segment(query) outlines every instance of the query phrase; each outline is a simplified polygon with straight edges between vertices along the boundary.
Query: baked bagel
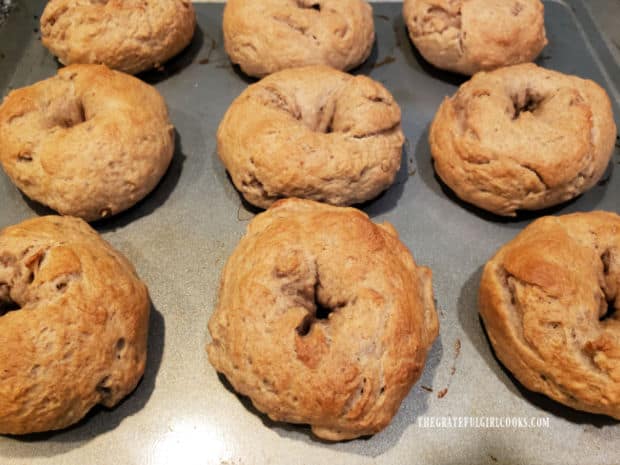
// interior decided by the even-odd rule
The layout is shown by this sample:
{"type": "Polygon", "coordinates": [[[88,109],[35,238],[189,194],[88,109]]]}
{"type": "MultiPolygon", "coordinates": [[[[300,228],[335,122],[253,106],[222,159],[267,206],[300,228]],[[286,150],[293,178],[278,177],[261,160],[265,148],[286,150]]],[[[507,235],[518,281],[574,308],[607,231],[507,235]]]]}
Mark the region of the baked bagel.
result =
{"type": "Polygon", "coordinates": [[[13,183],[30,198],[48,206],[62,214],[81,217],[90,221],[113,215],[132,206],[148,194],[157,184],[169,166],[174,150],[174,129],[169,120],[165,102],[156,89],[129,75],[111,70],[102,65],[74,65],[59,70],[57,76],[11,92],[0,107],[0,162],[13,183]]]}
{"type": "Polygon", "coordinates": [[[113,69],[133,74],[159,66],[180,52],[190,43],[194,33],[196,22],[194,8],[190,0],[49,0],[40,19],[41,42],[64,64],[103,64],[113,69]]]}
{"type": "Polygon", "coordinates": [[[381,84],[364,76],[353,76],[327,67],[313,66],[278,72],[248,87],[231,105],[220,124],[217,134],[218,152],[235,185],[249,203],[265,208],[278,199],[285,197],[302,197],[337,205],[349,205],[363,202],[373,198],[392,184],[400,166],[404,138],[401,128],[400,108],[391,95],[381,84]]]}
{"type": "Polygon", "coordinates": [[[544,23],[544,6],[540,0],[404,0],[403,9],[403,17],[408,29],[410,38],[422,56],[429,62],[439,68],[468,75],[484,70],[490,70],[505,66],[533,61],[547,44],[544,23]]]}
{"type": "Polygon", "coordinates": [[[310,424],[315,435],[328,440],[343,440],[376,433],[387,426],[424,368],[426,354],[438,333],[438,322],[433,300],[432,275],[428,268],[416,265],[409,251],[399,240],[396,230],[388,223],[376,225],[360,210],[331,206],[306,200],[289,199],[278,202],[251,222],[247,232],[227,262],[222,276],[217,307],[209,322],[212,341],[208,346],[209,359],[216,370],[224,374],[238,393],[249,396],[256,408],[277,421],[310,424]]]}
{"type": "Polygon", "coordinates": [[[532,64],[523,64],[488,72],[481,72],[460,87],[456,94],[442,103],[430,128],[430,146],[437,174],[461,199],[499,215],[514,216],[517,210],[537,210],[555,205],[575,197],[593,187],[604,173],[613,151],[616,129],[609,99],[604,90],[594,82],[548,70],[532,64]]]}
{"type": "Polygon", "coordinates": [[[340,70],[349,70],[364,62],[370,54],[375,37],[372,7],[363,0],[228,0],[225,7],[223,19],[224,47],[232,62],[239,65],[245,73],[252,76],[261,77],[280,70],[311,65],[327,65],[340,70]]]}
{"type": "Polygon", "coordinates": [[[136,275],[133,266],[83,221],[77,218],[50,216],[25,221],[0,231],[0,368],[0,434],[23,434],[64,428],[79,421],[95,405],[114,406],[135,388],[145,369],[150,305],[146,288],[136,275]]]}
{"type": "Polygon", "coordinates": [[[501,249],[485,266],[480,287],[480,311],[490,340],[499,359],[526,388],[542,393],[561,403],[579,410],[608,415],[620,420],[620,289],[620,216],[614,213],[593,212],[542,218],[534,222],[501,249]]]}

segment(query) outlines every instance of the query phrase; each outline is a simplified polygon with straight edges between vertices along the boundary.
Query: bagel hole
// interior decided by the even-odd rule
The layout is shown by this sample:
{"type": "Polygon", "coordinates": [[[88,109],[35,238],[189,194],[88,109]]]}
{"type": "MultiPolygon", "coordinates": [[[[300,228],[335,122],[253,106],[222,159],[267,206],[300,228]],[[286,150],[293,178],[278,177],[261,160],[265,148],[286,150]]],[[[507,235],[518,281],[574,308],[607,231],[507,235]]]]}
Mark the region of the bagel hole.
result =
{"type": "Polygon", "coordinates": [[[513,120],[518,119],[522,113],[526,112],[533,113],[537,110],[543,100],[539,97],[534,95],[530,89],[526,89],[523,95],[519,94],[513,97],[513,120]]]}
{"type": "Polygon", "coordinates": [[[599,321],[601,322],[606,320],[613,319],[617,314],[617,309],[616,309],[614,300],[608,300],[607,303],[607,310],[603,315],[599,317],[599,321]]]}
{"type": "Polygon", "coordinates": [[[298,7],[305,9],[312,9],[319,12],[321,11],[321,6],[319,2],[314,2],[310,3],[306,0],[298,0],[297,3],[298,7]]]}
{"type": "Polygon", "coordinates": [[[333,312],[333,309],[331,308],[326,307],[322,305],[317,301],[316,304],[316,311],[315,318],[320,320],[327,319],[328,319],[329,315],[333,312]]]}
{"type": "Polygon", "coordinates": [[[0,284],[0,318],[10,312],[17,311],[21,309],[20,305],[15,302],[10,298],[8,285],[4,284],[0,284]]]}
{"type": "Polygon", "coordinates": [[[306,336],[310,331],[315,321],[320,320],[327,320],[330,314],[335,310],[344,306],[344,304],[338,305],[332,308],[324,305],[318,300],[317,296],[317,292],[315,289],[314,300],[314,312],[306,314],[301,322],[296,328],[298,335],[302,336],[306,336]]]}
{"type": "Polygon", "coordinates": [[[54,103],[50,110],[52,114],[52,127],[60,127],[66,129],[79,125],[87,120],[85,110],[83,104],[79,99],[75,98],[76,99],[69,100],[62,102],[54,103]]]}

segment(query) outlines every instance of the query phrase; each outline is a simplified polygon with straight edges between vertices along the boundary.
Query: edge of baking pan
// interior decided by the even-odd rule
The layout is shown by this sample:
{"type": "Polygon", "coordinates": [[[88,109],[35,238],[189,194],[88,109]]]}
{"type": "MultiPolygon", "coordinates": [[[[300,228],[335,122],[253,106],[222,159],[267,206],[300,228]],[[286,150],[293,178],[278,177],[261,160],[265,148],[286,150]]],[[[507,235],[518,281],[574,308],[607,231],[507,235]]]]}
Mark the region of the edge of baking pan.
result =
{"type": "Polygon", "coordinates": [[[0,93],[0,99],[11,90],[6,87],[12,82],[18,64],[24,54],[29,49],[28,44],[33,40],[40,40],[39,27],[39,16],[44,6],[44,2],[40,0],[23,0],[19,2],[15,1],[9,12],[5,22],[0,27],[0,93]]]}
{"type": "Polygon", "coordinates": [[[547,1],[561,4],[567,7],[570,11],[580,29],[584,41],[587,45],[605,77],[612,98],[616,120],[620,117],[618,114],[620,110],[620,65],[616,57],[612,52],[611,42],[601,31],[597,25],[590,7],[586,1],[578,0],[547,0],[547,1]]]}

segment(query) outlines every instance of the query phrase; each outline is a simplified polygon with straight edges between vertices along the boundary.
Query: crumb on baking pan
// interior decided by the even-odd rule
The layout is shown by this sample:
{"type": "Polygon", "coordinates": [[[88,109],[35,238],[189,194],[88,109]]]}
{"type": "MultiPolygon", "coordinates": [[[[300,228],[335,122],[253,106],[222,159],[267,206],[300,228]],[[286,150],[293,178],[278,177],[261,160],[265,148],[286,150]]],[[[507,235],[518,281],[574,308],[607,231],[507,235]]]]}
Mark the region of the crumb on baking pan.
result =
{"type": "Polygon", "coordinates": [[[388,64],[392,63],[396,61],[395,57],[391,56],[388,56],[383,59],[373,64],[373,69],[375,69],[388,64]]]}

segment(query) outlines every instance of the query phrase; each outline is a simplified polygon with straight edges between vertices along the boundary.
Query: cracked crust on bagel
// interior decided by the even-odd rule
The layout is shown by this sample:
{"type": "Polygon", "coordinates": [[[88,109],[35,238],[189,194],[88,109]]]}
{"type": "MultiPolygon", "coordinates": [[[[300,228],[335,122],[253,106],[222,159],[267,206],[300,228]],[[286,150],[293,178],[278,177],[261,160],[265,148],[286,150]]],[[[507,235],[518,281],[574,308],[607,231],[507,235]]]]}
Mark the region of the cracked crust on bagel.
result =
{"type": "Polygon", "coordinates": [[[47,4],[40,20],[42,44],[50,50],[64,65],[77,64],[102,64],[114,69],[131,74],[159,67],[183,50],[192,40],[196,24],[195,12],[191,0],[50,0],[47,4]]]}
{"type": "Polygon", "coordinates": [[[310,424],[315,435],[328,440],[344,440],[376,433],[387,426],[424,368],[426,355],[438,333],[438,323],[433,296],[431,270],[415,263],[411,254],[398,238],[398,234],[390,224],[374,224],[362,211],[297,199],[285,199],[277,202],[268,210],[255,218],[228,261],[222,275],[217,307],[208,324],[212,340],[208,347],[209,360],[216,370],[224,374],[238,393],[249,396],[256,408],[276,421],[310,424]]]}
{"type": "Polygon", "coordinates": [[[230,106],[218,128],[217,137],[218,154],[231,176],[233,182],[248,202],[264,209],[280,198],[292,197],[307,198],[336,205],[352,205],[372,199],[392,184],[400,167],[404,137],[401,128],[401,112],[392,95],[379,83],[365,76],[354,76],[323,66],[313,66],[282,71],[271,75],[248,87],[230,106]]]}
{"type": "Polygon", "coordinates": [[[49,207],[64,215],[77,216],[89,221],[109,217],[132,206],[153,190],[168,168],[174,152],[174,128],[170,123],[165,101],[155,88],[129,75],[109,69],[102,65],[72,65],[59,70],[56,76],[10,92],[0,107],[0,163],[13,183],[28,197],[49,207]]]}
{"type": "Polygon", "coordinates": [[[527,389],[542,393],[563,404],[579,410],[608,415],[620,420],[620,215],[599,211],[542,218],[534,222],[501,248],[485,266],[480,286],[480,313],[492,345],[498,358],[527,389]]]}
{"type": "Polygon", "coordinates": [[[547,43],[544,24],[544,6],[540,0],[405,0],[403,6],[403,15],[411,40],[425,59],[438,68],[469,75],[484,70],[490,70],[505,66],[533,61],[539,54],[547,43]]]}
{"type": "Polygon", "coordinates": [[[128,260],[115,250],[82,220],[70,217],[48,216],[28,220],[0,231],[0,368],[0,434],[23,434],[61,429],[78,422],[97,404],[112,408],[134,389],[143,375],[146,362],[148,326],[150,306],[147,289],[128,260]]]}
{"type": "Polygon", "coordinates": [[[325,65],[342,70],[349,70],[364,62],[370,54],[375,39],[372,7],[365,0],[229,0],[225,7],[223,19],[224,46],[232,62],[239,65],[247,75],[261,77],[285,69],[311,65],[325,65]]]}
{"type": "Polygon", "coordinates": [[[599,181],[607,167],[612,154],[616,135],[616,128],[609,98],[604,90],[595,82],[541,68],[533,64],[523,64],[477,74],[459,88],[455,95],[445,99],[438,110],[430,129],[429,139],[436,173],[460,198],[481,208],[499,215],[514,216],[518,210],[536,210],[552,206],[574,198],[592,187],[599,181]]]}

